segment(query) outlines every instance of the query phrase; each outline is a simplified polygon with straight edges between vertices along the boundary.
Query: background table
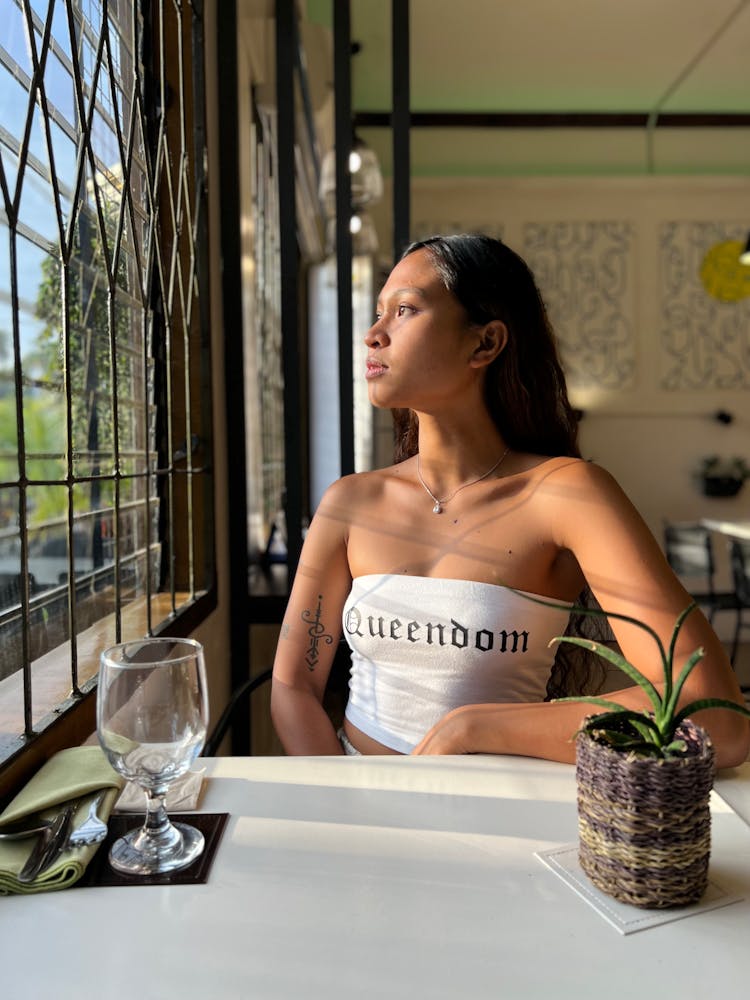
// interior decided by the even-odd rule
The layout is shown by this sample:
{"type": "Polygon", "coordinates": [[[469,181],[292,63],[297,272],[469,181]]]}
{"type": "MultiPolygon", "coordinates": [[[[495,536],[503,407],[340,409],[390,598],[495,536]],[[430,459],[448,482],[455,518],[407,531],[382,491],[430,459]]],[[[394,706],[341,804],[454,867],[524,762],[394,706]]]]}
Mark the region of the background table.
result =
{"type": "MultiPolygon", "coordinates": [[[[209,761],[203,810],[232,813],[208,883],[199,886],[80,888],[39,896],[0,898],[0,953],[4,996],[16,1000],[72,997],[237,1000],[391,998],[597,998],[729,996],[746,992],[750,907],[750,826],[715,795],[711,875],[744,901],[623,937],[536,857],[534,852],[576,841],[575,774],[571,766],[511,757],[472,756],[411,758],[226,758],[209,761]]],[[[747,767],[720,777],[716,787],[750,820],[750,773],[747,767]]]]}
{"type": "Polygon", "coordinates": [[[750,520],[721,520],[713,518],[702,518],[700,522],[705,528],[723,535],[741,540],[750,540],[750,520]]]}

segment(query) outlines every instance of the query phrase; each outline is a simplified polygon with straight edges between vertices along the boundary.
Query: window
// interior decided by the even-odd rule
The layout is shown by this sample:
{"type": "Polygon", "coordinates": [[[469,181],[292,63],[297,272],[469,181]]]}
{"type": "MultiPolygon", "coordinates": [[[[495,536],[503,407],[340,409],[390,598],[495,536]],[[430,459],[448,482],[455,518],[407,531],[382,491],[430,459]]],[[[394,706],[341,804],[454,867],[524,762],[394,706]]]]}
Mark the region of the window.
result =
{"type": "Polygon", "coordinates": [[[201,17],[190,3],[141,3],[133,0],[0,0],[0,379],[0,762],[7,759],[95,685],[96,655],[105,644],[159,630],[211,588],[213,575],[204,164],[201,17]]]}

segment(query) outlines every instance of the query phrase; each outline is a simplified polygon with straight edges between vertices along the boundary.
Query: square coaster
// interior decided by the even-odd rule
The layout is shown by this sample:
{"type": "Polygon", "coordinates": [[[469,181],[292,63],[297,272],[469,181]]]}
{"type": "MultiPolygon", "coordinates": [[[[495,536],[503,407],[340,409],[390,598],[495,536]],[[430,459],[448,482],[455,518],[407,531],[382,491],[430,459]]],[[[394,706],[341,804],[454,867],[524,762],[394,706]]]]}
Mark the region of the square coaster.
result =
{"type": "Polygon", "coordinates": [[[108,859],[110,848],[117,839],[132,829],[143,825],[145,816],[131,813],[110,815],[107,836],[87,868],[86,873],[78,884],[89,886],[177,885],[182,884],[201,884],[206,882],[229,816],[229,813],[181,813],[169,814],[172,822],[183,822],[200,830],[205,837],[205,847],[200,856],[190,865],[183,869],[168,873],[155,875],[126,875],[116,871],[110,865],[108,859]]]}
{"type": "Polygon", "coordinates": [[[619,902],[597,889],[582,870],[578,860],[578,845],[574,844],[535,853],[537,857],[614,927],[622,934],[628,934],[695,915],[699,913],[741,901],[743,897],[729,894],[710,879],[703,897],[697,903],[668,909],[647,909],[619,902]]]}

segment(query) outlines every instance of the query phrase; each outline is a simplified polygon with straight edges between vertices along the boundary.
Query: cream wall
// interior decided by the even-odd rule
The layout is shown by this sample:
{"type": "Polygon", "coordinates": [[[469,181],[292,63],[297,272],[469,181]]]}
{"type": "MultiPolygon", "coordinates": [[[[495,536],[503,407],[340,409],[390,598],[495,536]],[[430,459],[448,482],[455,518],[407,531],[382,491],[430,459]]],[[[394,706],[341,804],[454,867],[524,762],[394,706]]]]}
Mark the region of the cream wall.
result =
{"type": "MultiPolygon", "coordinates": [[[[710,513],[729,517],[750,516],[750,485],[734,499],[704,498],[692,474],[702,457],[715,453],[750,457],[750,390],[712,387],[666,391],[660,387],[660,330],[664,324],[661,309],[659,227],[667,222],[734,222],[741,232],[750,226],[750,180],[742,178],[644,178],[619,179],[414,179],[412,186],[412,234],[480,229],[500,236],[524,257],[525,224],[556,222],[582,223],[607,221],[628,223],[633,236],[626,309],[631,315],[635,367],[631,385],[620,389],[593,385],[571,388],[572,403],[586,412],[580,428],[583,453],[611,470],[622,483],[654,531],[660,533],[663,518],[690,519],[710,513]],[[726,427],[712,418],[719,408],[733,413],[735,422],[726,427]]],[[[374,211],[382,248],[390,247],[389,191],[374,211]]],[[[745,327],[744,342],[745,385],[750,387],[750,330],[745,327]]],[[[748,310],[747,299],[738,306],[718,303],[718,311],[748,310]]]]}

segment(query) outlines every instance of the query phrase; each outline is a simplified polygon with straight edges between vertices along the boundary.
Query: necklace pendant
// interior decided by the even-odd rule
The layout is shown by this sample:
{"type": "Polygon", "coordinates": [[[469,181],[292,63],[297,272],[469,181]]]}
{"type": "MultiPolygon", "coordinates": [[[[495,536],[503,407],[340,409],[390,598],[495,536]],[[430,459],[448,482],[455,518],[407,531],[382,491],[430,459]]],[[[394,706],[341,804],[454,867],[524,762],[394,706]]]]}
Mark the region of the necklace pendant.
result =
{"type": "Polygon", "coordinates": [[[444,504],[448,502],[461,491],[471,486],[473,486],[487,479],[501,464],[510,450],[507,446],[505,451],[489,470],[479,477],[469,482],[459,486],[441,501],[434,495],[425,482],[421,474],[420,459],[419,453],[417,453],[417,477],[422,487],[428,495],[435,502],[431,512],[440,515],[444,509],[444,504]]]}

